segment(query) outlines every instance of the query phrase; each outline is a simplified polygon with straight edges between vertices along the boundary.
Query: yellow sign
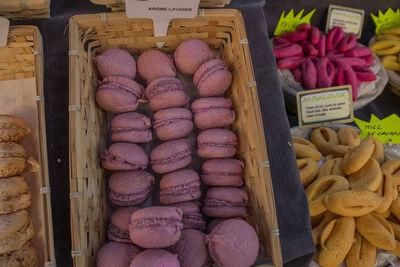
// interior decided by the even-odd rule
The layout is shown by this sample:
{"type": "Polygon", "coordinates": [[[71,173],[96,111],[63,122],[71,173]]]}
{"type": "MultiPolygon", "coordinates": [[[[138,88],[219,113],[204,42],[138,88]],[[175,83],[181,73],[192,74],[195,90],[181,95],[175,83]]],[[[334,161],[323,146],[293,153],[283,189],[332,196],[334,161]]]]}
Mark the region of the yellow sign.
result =
{"type": "Polygon", "coordinates": [[[364,10],[334,5],[330,5],[329,7],[327,20],[326,27],[326,32],[327,32],[334,27],[341,27],[345,33],[352,33],[356,34],[358,38],[361,38],[363,24],[364,16],[364,10]]]}
{"type": "Polygon", "coordinates": [[[375,15],[371,13],[371,16],[373,21],[376,26],[375,34],[379,34],[381,29],[390,28],[400,26],[400,11],[398,8],[395,13],[392,8],[390,8],[384,13],[383,14],[381,10],[378,11],[378,16],[375,15]]]}
{"type": "Polygon", "coordinates": [[[285,11],[283,11],[277,25],[275,30],[274,35],[277,36],[289,31],[294,31],[298,25],[303,24],[305,23],[310,24],[310,20],[314,13],[315,13],[316,9],[314,9],[307,14],[303,17],[302,16],[304,12],[304,8],[295,16],[294,17],[294,12],[292,8],[286,16],[285,15],[285,11]]]}
{"type": "Polygon", "coordinates": [[[314,90],[310,90],[298,92],[296,96],[297,102],[299,126],[302,127],[312,127],[342,123],[353,122],[353,109],[352,92],[350,84],[349,85],[334,87],[314,90]]]}
{"type": "Polygon", "coordinates": [[[384,143],[390,142],[396,144],[400,144],[400,120],[399,115],[393,114],[381,120],[375,116],[376,115],[371,114],[370,122],[366,122],[356,118],[354,119],[357,125],[361,129],[362,133],[360,135],[361,138],[365,138],[366,136],[371,135],[375,137],[380,141],[384,143]]]}

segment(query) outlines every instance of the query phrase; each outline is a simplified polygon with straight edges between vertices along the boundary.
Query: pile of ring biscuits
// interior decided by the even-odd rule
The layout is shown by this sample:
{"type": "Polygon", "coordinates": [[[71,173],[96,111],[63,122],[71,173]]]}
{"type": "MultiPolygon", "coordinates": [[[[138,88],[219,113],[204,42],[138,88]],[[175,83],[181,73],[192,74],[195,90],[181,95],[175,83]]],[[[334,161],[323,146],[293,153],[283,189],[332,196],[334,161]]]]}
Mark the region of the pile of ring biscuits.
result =
{"type": "Polygon", "coordinates": [[[394,27],[381,30],[379,35],[377,35],[376,39],[377,41],[369,47],[375,52],[375,53],[381,57],[382,63],[386,69],[390,69],[394,71],[400,72],[400,26],[396,26],[398,27],[394,27]]]}
{"type": "Polygon", "coordinates": [[[400,257],[400,198],[397,194],[400,190],[400,158],[384,162],[384,148],[380,141],[370,135],[362,141],[359,134],[350,127],[346,126],[337,131],[324,127],[313,129],[310,135],[310,141],[299,137],[292,137],[294,151],[296,156],[301,180],[304,187],[309,206],[312,228],[312,234],[317,250],[315,260],[324,267],[335,267],[345,261],[348,267],[364,266],[362,267],[374,266],[376,255],[376,248],[387,250],[400,257]],[[324,155],[324,159],[320,168],[317,162],[321,161],[324,155]]]}

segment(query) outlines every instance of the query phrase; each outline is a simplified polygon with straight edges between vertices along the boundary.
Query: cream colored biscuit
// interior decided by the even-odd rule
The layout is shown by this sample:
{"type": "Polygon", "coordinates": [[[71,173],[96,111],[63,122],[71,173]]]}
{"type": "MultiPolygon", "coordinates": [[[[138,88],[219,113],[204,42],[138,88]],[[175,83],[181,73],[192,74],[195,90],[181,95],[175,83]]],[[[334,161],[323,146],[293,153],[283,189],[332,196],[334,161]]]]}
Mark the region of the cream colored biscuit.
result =
{"type": "Polygon", "coordinates": [[[339,145],[339,140],[336,132],[333,130],[329,128],[324,127],[320,127],[320,128],[315,129],[311,132],[310,137],[311,142],[317,146],[318,150],[322,152],[325,156],[326,155],[332,154],[332,147],[338,145],[339,145]]]}
{"type": "Polygon", "coordinates": [[[318,173],[318,177],[321,177],[329,175],[335,175],[344,176],[343,167],[343,159],[341,158],[333,158],[335,159],[328,160],[324,162],[320,168],[318,173]]]}
{"type": "Polygon", "coordinates": [[[312,143],[306,139],[304,138],[293,136],[292,137],[292,143],[294,143],[306,145],[311,147],[317,150],[317,147],[312,143]]]}
{"type": "Polygon", "coordinates": [[[375,147],[374,143],[369,139],[364,139],[359,146],[354,148],[345,155],[343,164],[344,172],[347,175],[353,174],[363,167],[372,155],[373,152],[375,147]]]}
{"type": "Polygon", "coordinates": [[[25,160],[26,156],[25,149],[20,145],[16,143],[9,142],[7,143],[0,143],[0,178],[15,176],[21,174],[25,168],[25,160]]]}
{"type": "Polygon", "coordinates": [[[400,197],[398,197],[394,199],[389,209],[391,213],[396,219],[400,221],[400,197]]]}
{"type": "Polygon", "coordinates": [[[293,148],[297,159],[310,158],[314,159],[316,161],[320,161],[322,157],[322,154],[316,149],[315,149],[311,146],[302,144],[294,143],[293,144],[293,148]]]}
{"type": "Polygon", "coordinates": [[[373,157],[381,164],[384,160],[384,148],[382,144],[379,140],[372,136],[368,136],[365,138],[369,140],[375,145],[374,150],[372,156],[373,157]]]}
{"type": "Polygon", "coordinates": [[[6,115],[0,114],[0,142],[15,142],[20,143],[29,132],[29,129],[24,127],[24,121],[20,118],[16,116],[10,115],[6,115]]]}
{"type": "Polygon", "coordinates": [[[332,147],[332,154],[336,157],[344,157],[346,153],[347,153],[354,148],[354,146],[338,145],[332,147]]]}
{"type": "Polygon", "coordinates": [[[330,154],[324,157],[326,158],[324,160],[325,162],[333,159],[336,158],[333,154],[330,154]]]}
{"type": "Polygon", "coordinates": [[[393,177],[390,173],[385,170],[382,170],[382,181],[380,186],[377,191],[377,193],[381,196],[383,200],[381,204],[375,211],[378,213],[383,213],[390,208],[392,202],[396,199],[397,195],[397,190],[394,181],[393,177]]]}
{"type": "Polygon", "coordinates": [[[381,167],[381,168],[386,170],[390,173],[391,173],[394,179],[396,186],[400,185],[400,159],[393,159],[384,163],[381,167]]]}
{"type": "Polygon", "coordinates": [[[9,253],[0,255],[0,266],[15,267],[37,267],[38,265],[37,255],[37,251],[33,245],[29,242],[28,242],[23,245],[23,247],[19,249],[9,253]]]}
{"type": "Polygon", "coordinates": [[[347,267],[373,267],[375,263],[376,259],[376,247],[370,243],[370,242],[365,239],[357,232],[355,234],[355,240],[353,244],[346,257],[346,261],[347,267]]]}
{"type": "Polygon", "coordinates": [[[379,187],[382,181],[382,172],[379,164],[372,156],[363,167],[359,170],[348,177],[351,189],[355,189],[368,190],[375,192],[379,187]]]}
{"type": "Polygon", "coordinates": [[[339,216],[335,214],[328,211],[326,212],[325,212],[322,220],[317,226],[312,229],[312,234],[315,245],[319,245],[322,232],[326,226],[327,225],[334,219],[338,218],[339,216]]]}
{"type": "Polygon", "coordinates": [[[325,206],[330,212],[344,216],[350,216],[355,217],[362,216],[371,212],[375,210],[382,202],[382,197],[375,193],[367,190],[341,190],[343,191],[334,192],[326,195],[324,202],[325,206]]]}
{"type": "Polygon", "coordinates": [[[387,250],[394,250],[396,247],[396,242],[393,230],[391,226],[383,217],[373,212],[366,215],[356,218],[356,228],[359,233],[372,244],[377,247],[387,250]]]}
{"type": "Polygon", "coordinates": [[[340,265],[343,261],[351,248],[353,243],[355,231],[355,223],[354,218],[350,217],[340,217],[333,220],[326,226],[321,235],[321,250],[318,258],[321,265],[325,267],[332,267],[340,265]]]}
{"type": "Polygon", "coordinates": [[[359,134],[352,128],[348,126],[346,126],[341,128],[340,128],[338,132],[339,143],[342,145],[348,146],[352,146],[354,147],[359,145],[361,141],[359,134]]]}
{"type": "Polygon", "coordinates": [[[31,192],[27,184],[24,179],[25,178],[19,177],[12,177],[0,179],[0,214],[5,214],[14,212],[29,207],[31,204],[31,192]]]}
{"type": "Polygon", "coordinates": [[[309,206],[310,216],[315,216],[325,212],[327,208],[324,203],[324,199],[328,194],[339,191],[349,189],[349,184],[346,178],[340,176],[334,175],[330,175],[328,176],[320,177],[315,180],[305,191],[309,206]]]}
{"type": "Polygon", "coordinates": [[[391,212],[389,208],[388,210],[387,210],[383,213],[377,213],[380,215],[384,218],[387,219],[391,216],[391,212]]]}
{"type": "Polygon", "coordinates": [[[304,187],[307,187],[316,177],[318,173],[318,166],[316,162],[311,158],[307,158],[303,159],[298,159],[297,161],[297,165],[299,169],[299,171],[300,179],[304,187]]]}

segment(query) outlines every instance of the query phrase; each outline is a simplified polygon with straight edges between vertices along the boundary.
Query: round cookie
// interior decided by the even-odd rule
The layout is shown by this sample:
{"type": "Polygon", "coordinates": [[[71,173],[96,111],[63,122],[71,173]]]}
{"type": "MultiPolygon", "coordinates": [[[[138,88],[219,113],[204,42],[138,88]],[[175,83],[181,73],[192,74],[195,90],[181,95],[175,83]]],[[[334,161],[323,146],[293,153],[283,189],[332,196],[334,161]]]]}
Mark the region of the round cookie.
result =
{"type": "Polygon", "coordinates": [[[25,168],[26,164],[26,154],[25,150],[23,146],[19,144],[11,142],[5,143],[0,143],[0,178],[10,177],[12,176],[21,175],[25,168]]]}
{"type": "Polygon", "coordinates": [[[24,177],[11,177],[9,178],[0,179],[0,214],[5,214],[10,213],[29,207],[31,204],[31,192],[29,187],[25,181],[24,177]]]}
{"type": "Polygon", "coordinates": [[[0,255],[0,266],[15,267],[34,267],[38,266],[37,254],[37,250],[30,242],[26,242],[21,248],[9,253],[0,255]]]}
{"type": "Polygon", "coordinates": [[[0,142],[13,142],[20,143],[29,132],[29,128],[25,128],[23,119],[20,118],[16,116],[10,115],[6,115],[0,114],[0,142]]]}

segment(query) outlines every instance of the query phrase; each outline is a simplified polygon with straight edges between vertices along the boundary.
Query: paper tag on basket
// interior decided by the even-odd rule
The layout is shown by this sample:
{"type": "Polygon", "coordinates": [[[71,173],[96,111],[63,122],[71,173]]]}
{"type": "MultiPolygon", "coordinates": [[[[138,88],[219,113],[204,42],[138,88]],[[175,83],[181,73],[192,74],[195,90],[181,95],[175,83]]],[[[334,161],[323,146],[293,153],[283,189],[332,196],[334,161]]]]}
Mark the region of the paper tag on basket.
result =
{"type": "Polygon", "coordinates": [[[366,136],[371,135],[378,139],[381,143],[386,143],[390,142],[394,144],[400,144],[400,118],[397,114],[393,114],[381,120],[377,117],[371,113],[371,117],[369,122],[364,121],[356,118],[354,120],[355,122],[362,132],[360,135],[361,138],[365,138],[366,136]]]}
{"type": "MultiPolygon", "coordinates": [[[[126,13],[128,18],[149,18],[153,20],[154,30],[154,36],[166,36],[167,34],[169,23],[172,19],[177,18],[193,18],[196,16],[200,1],[201,0],[184,0],[186,1],[178,0],[126,0],[126,13]]],[[[158,42],[157,44],[160,49],[164,44],[164,42],[158,42]]]]}
{"type": "Polygon", "coordinates": [[[341,27],[345,33],[352,33],[356,34],[358,38],[361,38],[363,23],[365,11],[364,10],[335,5],[330,5],[329,7],[326,26],[326,34],[334,27],[341,27]]]}
{"type": "Polygon", "coordinates": [[[286,32],[290,31],[294,31],[298,25],[306,23],[311,24],[310,20],[314,13],[315,13],[316,9],[314,9],[307,14],[303,17],[302,16],[304,12],[304,8],[295,16],[294,17],[294,12],[292,8],[286,16],[285,15],[285,11],[283,11],[281,15],[275,30],[274,33],[275,36],[278,36],[286,32]]]}
{"type": "Polygon", "coordinates": [[[343,86],[333,87],[321,89],[301,91],[296,94],[298,114],[299,126],[300,128],[323,126],[335,124],[352,122],[354,116],[351,85],[345,85],[343,86]]]}
{"type": "Polygon", "coordinates": [[[0,17],[0,47],[4,47],[7,46],[8,36],[9,31],[9,27],[10,23],[8,19],[4,17],[0,17]]]}
{"type": "Polygon", "coordinates": [[[378,11],[378,15],[377,16],[371,13],[371,16],[374,23],[376,27],[375,32],[377,34],[379,34],[381,29],[396,27],[396,26],[400,26],[400,10],[398,9],[397,8],[396,12],[391,8],[390,8],[384,13],[383,14],[381,10],[378,11]]]}

